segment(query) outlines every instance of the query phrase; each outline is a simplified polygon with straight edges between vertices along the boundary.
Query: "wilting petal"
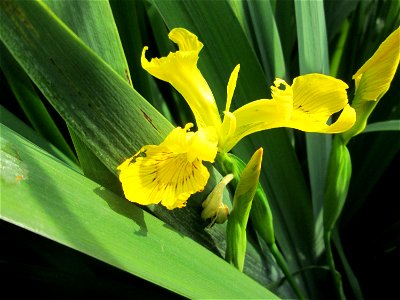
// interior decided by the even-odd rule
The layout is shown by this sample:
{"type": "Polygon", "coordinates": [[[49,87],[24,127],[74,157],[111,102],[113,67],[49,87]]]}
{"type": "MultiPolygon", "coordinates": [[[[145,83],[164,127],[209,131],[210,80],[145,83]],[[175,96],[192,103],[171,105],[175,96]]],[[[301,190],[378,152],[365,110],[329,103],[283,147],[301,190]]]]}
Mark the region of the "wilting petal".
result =
{"type": "Polygon", "coordinates": [[[292,86],[293,92],[293,109],[291,117],[288,121],[282,123],[282,126],[293,128],[308,132],[333,133],[342,132],[351,128],[354,124],[356,118],[354,110],[348,105],[348,101],[346,89],[348,88],[347,84],[342,81],[332,77],[320,74],[307,74],[294,79],[292,86]],[[329,119],[332,115],[341,111],[343,110],[337,121],[331,125],[327,124],[329,119]]]}
{"type": "Polygon", "coordinates": [[[229,174],[222,178],[222,179],[214,188],[202,204],[203,210],[201,216],[203,220],[212,219],[208,227],[212,227],[214,223],[222,224],[227,220],[229,212],[227,205],[223,203],[223,193],[225,188],[234,177],[233,174],[229,174]]]}
{"type": "Polygon", "coordinates": [[[214,97],[210,88],[197,66],[198,56],[203,45],[194,34],[182,28],[175,28],[170,32],[169,37],[171,40],[178,44],[179,51],[169,53],[167,57],[157,58],[153,58],[150,62],[145,58],[145,53],[148,48],[144,47],[142,54],[141,61],[142,67],[152,75],[162,80],[169,82],[184,98],[190,107],[194,114],[198,127],[221,126],[221,120],[219,116],[218,109],[214,97]]]}
{"type": "MultiPolygon", "coordinates": [[[[400,28],[398,28],[383,42],[374,54],[353,76],[356,86],[356,94],[355,98],[357,102],[365,100],[370,101],[379,100],[388,89],[398,66],[400,58],[400,28]]],[[[353,106],[357,105],[357,103],[353,103],[353,106]]]]}
{"type": "Polygon", "coordinates": [[[170,209],[186,206],[186,202],[190,195],[203,190],[209,178],[209,173],[206,167],[201,162],[205,159],[214,160],[216,153],[217,146],[214,142],[214,149],[211,148],[212,142],[208,142],[208,150],[215,154],[213,158],[211,154],[204,155],[203,149],[195,150],[193,146],[203,137],[198,137],[198,132],[187,132],[192,125],[190,124],[183,129],[179,127],[174,129],[160,145],[149,145],[144,147],[133,157],[127,160],[117,168],[121,171],[119,177],[122,184],[125,196],[130,201],[145,205],[160,203],[170,209]],[[146,156],[139,156],[143,154],[146,156]]]}

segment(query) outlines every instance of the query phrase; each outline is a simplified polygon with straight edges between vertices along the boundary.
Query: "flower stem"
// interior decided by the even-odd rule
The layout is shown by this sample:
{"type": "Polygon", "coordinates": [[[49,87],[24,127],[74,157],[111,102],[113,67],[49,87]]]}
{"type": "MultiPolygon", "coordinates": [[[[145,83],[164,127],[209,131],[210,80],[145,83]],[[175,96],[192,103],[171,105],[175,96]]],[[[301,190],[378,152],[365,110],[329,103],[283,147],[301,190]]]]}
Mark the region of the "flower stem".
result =
{"type": "Polygon", "coordinates": [[[283,272],[285,276],[295,293],[298,298],[302,300],[305,299],[305,298],[300,289],[298,285],[295,281],[287,266],[286,262],[278,248],[275,243],[269,245],[270,250],[279,266],[283,272]]]}
{"type": "Polygon", "coordinates": [[[324,235],[325,249],[329,267],[330,270],[334,280],[334,282],[338,296],[338,299],[343,300],[347,299],[344,293],[341,277],[341,274],[336,270],[331,247],[331,231],[329,230],[325,231],[324,235]]]}

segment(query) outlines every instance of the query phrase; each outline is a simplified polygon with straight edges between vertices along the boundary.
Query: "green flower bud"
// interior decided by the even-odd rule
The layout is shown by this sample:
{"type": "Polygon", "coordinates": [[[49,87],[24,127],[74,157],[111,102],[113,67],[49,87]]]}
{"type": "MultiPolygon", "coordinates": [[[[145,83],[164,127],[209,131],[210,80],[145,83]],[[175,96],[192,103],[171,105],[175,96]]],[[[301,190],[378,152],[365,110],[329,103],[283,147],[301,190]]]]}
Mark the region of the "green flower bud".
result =
{"type": "Polygon", "coordinates": [[[343,140],[339,135],[334,137],[328,168],[324,195],[323,210],[323,223],[325,232],[332,230],[340,215],[345,202],[351,177],[352,168],[350,154],[343,140]]]}
{"type": "Polygon", "coordinates": [[[249,216],[253,199],[258,185],[260,172],[261,168],[263,149],[261,148],[255,152],[241,174],[239,182],[238,182],[234,197],[232,211],[229,217],[227,227],[227,239],[226,260],[236,266],[241,271],[243,270],[246,248],[246,229],[249,216]]]}
{"type": "Polygon", "coordinates": [[[345,144],[354,136],[362,132],[365,128],[369,117],[375,108],[379,101],[388,90],[396,72],[400,59],[399,42],[400,44],[400,28],[397,28],[394,32],[389,35],[372,56],[353,76],[356,88],[355,92],[355,96],[352,102],[352,106],[356,111],[356,122],[352,128],[342,134],[345,144]]]}
{"type": "MultiPolygon", "coordinates": [[[[275,244],[275,239],[273,223],[273,218],[272,214],[267,197],[260,183],[259,183],[257,187],[255,195],[253,201],[252,208],[250,214],[250,218],[253,225],[256,231],[265,242],[269,245],[275,244]]],[[[233,186],[237,186],[240,177],[240,173],[242,172],[246,165],[240,158],[230,153],[225,153],[227,154],[217,156],[217,161],[224,174],[232,173],[234,176],[233,182],[233,186]]]]}

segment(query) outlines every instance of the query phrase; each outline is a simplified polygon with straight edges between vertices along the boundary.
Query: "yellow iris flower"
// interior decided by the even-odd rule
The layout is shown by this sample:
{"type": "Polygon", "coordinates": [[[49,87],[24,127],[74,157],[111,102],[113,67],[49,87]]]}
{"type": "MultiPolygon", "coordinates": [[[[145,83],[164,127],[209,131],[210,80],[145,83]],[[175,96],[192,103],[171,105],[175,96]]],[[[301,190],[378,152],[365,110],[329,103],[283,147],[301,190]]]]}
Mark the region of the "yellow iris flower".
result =
{"type": "MultiPolygon", "coordinates": [[[[389,35],[370,59],[352,76],[355,81],[356,89],[356,97],[357,101],[376,101],[380,99],[383,94],[387,91],[398,67],[400,58],[400,27],[389,35]]],[[[353,103],[353,105],[358,103],[353,103]]]]}
{"type": "Polygon", "coordinates": [[[369,115],[370,115],[379,101],[389,88],[398,67],[400,59],[400,27],[388,36],[373,55],[353,76],[355,83],[356,90],[354,99],[351,106],[356,110],[357,118],[356,124],[348,131],[343,134],[344,140],[347,141],[352,137],[363,131],[366,126],[369,115]]]}
{"type": "Polygon", "coordinates": [[[169,38],[178,45],[179,50],[161,58],[146,59],[145,54],[148,48],[144,47],[141,59],[142,67],[152,75],[171,84],[184,98],[193,112],[196,120],[198,132],[189,132],[190,125],[183,129],[179,127],[173,130],[159,146],[146,146],[137,154],[119,166],[121,182],[127,199],[142,204],[161,203],[169,209],[183,207],[190,195],[202,190],[207,182],[209,173],[201,161],[213,162],[218,152],[224,153],[230,151],[243,137],[258,131],[280,127],[289,127],[311,132],[336,133],[348,130],[355,123],[355,111],[349,106],[346,91],[348,86],[340,80],[321,74],[309,74],[295,78],[292,85],[288,85],[283,79],[276,79],[272,88],[272,99],[263,99],[251,102],[232,112],[229,112],[237,80],[240,66],[236,66],[231,75],[227,87],[227,101],[222,121],[211,89],[198,68],[197,63],[203,45],[194,34],[182,28],[177,28],[170,31],[169,38]],[[331,125],[327,124],[330,116],[341,111],[339,118],[331,125]],[[139,153],[145,153],[146,157],[139,157],[139,153]]]}
{"type": "Polygon", "coordinates": [[[182,28],[177,28],[170,31],[169,38],[178,45],[179,50],[161,58],[154,58],[149,62],[145,56],[147,46],[143,50],[141,59],[142,67],[152,75],[171,84],[184,98],[193,112],[199,128],[213,127],[218,136],[218,152],[228,152],[245,136],[258,131],[280,127],[290,127],[309,132],[336,133],[348,130],[355,123],[355,113],[348,103],[346,90],[348,86],[342,81],[332,77],[320,74],[309,74],[295,78],[291,86],[281,79],[276,79],[272,88],[272,99],[264,99],[251,102],[233,112],[229,112],[239,72],[240,66],[236,66],[231,75],[227,87],[227,98],[223,122],[221,118],[212,91],[196,65],[203,45],[194,34],[182,28]],[[338,120],[333,125],[327,125],[328,120],[333,114],[342,111],[338,120]]]}
{"type": "Polygon", "coordinates": [[[173,130],[160,145],[149,145],[145,146],[137,153],[132,157],[123,162],[118,168],[121,172],[119,178],[122,184],[125,196],[129,200],[144,205],[160,203],[170,209],[183,207],[191,194],[202,191],[207,182],[210,175],[207,169],[201,162],[206,161],[213,162],[217,152],[217,138],[212,139],[214,133],[201,130],[192,133],[188,130],[194,125],[189,123],[185,128],[178,127],[173,130]],[[146,156],[139,156],[143,153],[146,156]]]}

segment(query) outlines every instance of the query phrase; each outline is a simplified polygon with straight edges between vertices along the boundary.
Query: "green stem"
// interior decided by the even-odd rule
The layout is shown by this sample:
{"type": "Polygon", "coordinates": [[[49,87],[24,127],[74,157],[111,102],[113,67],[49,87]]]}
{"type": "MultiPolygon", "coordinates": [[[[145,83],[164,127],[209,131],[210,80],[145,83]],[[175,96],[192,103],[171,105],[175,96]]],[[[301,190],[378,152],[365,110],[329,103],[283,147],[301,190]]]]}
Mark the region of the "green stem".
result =
{"type": "Polygon", "coordinates": [[[298,285],[295,281],[287,266],[286,262],[278,248],[275,243],[269,245],[270,250],[279,266],[283,272],[286,278],[290,284],[294,291],[296,295],[299,299],[306,299],[300,290],[300,289],[298,285]]]}
{"type": "Polygon", "coordinates": [[[338,299],[343,300],[347,299],[346,298],[344,292],[341,278],[341,274],[336,270],[331,247],[331,231],[329,230],[324,233],[325,250],[328,262],[329,267],[334,280],[334,282],[338,296],[338,299]]]}

